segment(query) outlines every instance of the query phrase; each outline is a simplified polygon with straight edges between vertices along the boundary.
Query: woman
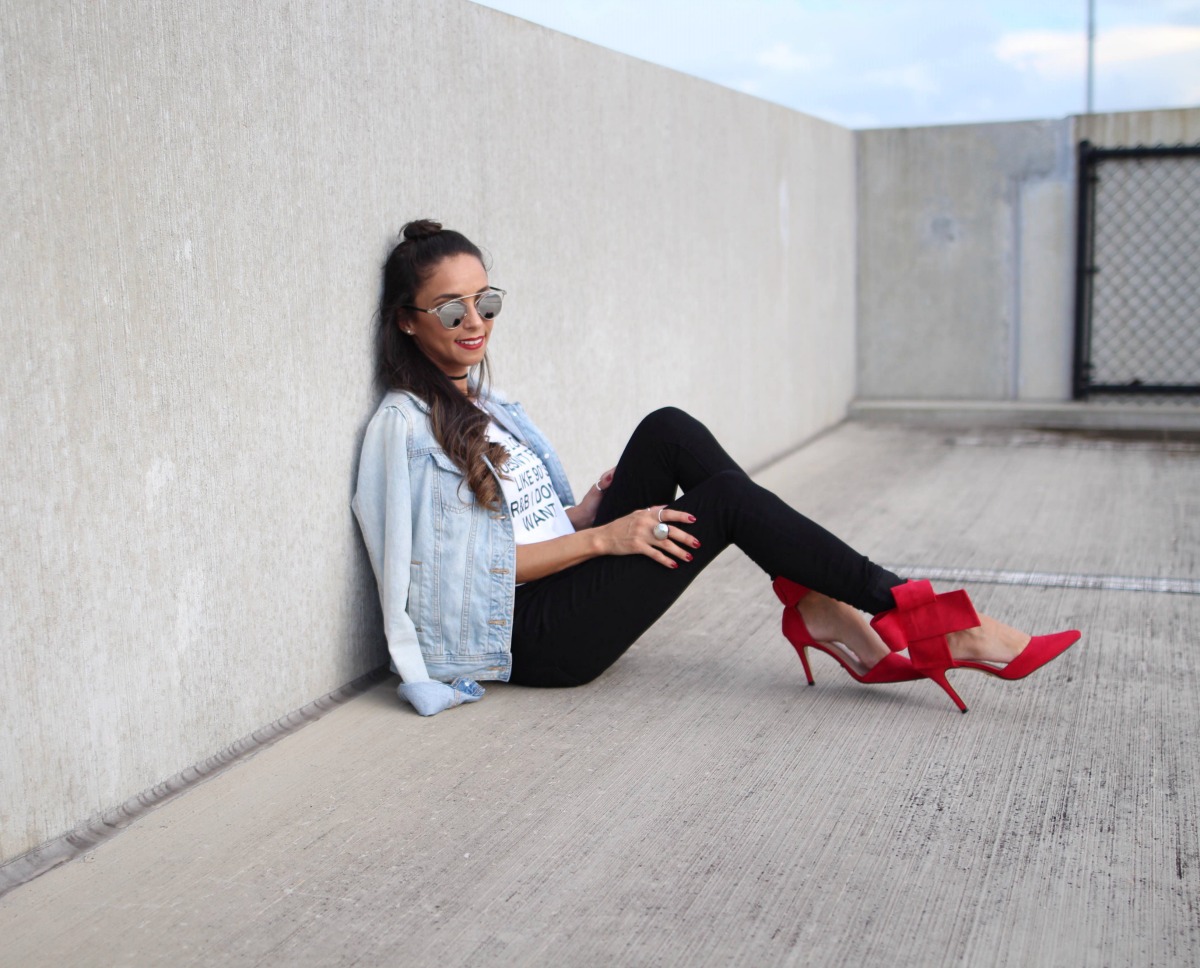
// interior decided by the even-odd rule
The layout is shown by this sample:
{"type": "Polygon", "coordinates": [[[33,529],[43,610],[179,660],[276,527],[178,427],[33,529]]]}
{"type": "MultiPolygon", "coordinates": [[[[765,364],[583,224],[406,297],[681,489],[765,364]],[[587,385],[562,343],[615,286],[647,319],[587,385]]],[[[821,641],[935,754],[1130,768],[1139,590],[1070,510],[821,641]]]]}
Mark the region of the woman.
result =
{"type": "Polygon", "coordinates": [[[377,336],[377,378],[389,390],[367,428],[353,505],[376,574],[393,668],[402,676],[399,693],[425,716],[483,695],[476,679],[498,679],[531,686],[575,686],[596,678],[666,611],[700,570],[730,544],[736,544],[767,573],[785,606],[784,627],[812,684],[807,648],[829,653],[859,682],[882,683],[931,677],[967,712],[944,674],[951,668],[972,668],[1010,679],[1023,677],[1060,654],[1080,636],[1075,631],[1033,638],[976,613],[963,590],[935,596],[928,582],[907,582],[874,564],[748,478],[701,423],[673,407],[654,412],[639,424],[618,462],[576,503],[557,455],[519,406],[488,388],[486,350],[505,292],[490,285],[480,250],[462,235],[427,220],[408,223],[384,267],[377,336]]]}

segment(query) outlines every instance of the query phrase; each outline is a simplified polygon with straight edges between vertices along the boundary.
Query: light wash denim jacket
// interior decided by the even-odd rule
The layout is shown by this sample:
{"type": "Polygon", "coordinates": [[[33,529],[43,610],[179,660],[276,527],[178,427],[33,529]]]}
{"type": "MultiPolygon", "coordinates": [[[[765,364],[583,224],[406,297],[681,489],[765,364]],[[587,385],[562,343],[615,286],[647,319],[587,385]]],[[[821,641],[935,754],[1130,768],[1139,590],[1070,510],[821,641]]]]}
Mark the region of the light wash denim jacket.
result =
{"type": "MultiPolygon", "coordinates": [[[[474,679],[508,680],[511,669],[511,626],[514,607],[516,559],[513,525],[507,509],[490,510],[478,504],[462,473],[440,447],[431,429],[428,404],[408,392],[389,392],[367,426],[359,464],[356,492],[352,502],[376,578],[392,667],[404,679],[397,692],[424,716],[483,696],[474,679]]],[[[520,406],[493,391],[481,402],[496,421],[540,456],[565,507],[575,502],[559,457],[520,406]]]]}

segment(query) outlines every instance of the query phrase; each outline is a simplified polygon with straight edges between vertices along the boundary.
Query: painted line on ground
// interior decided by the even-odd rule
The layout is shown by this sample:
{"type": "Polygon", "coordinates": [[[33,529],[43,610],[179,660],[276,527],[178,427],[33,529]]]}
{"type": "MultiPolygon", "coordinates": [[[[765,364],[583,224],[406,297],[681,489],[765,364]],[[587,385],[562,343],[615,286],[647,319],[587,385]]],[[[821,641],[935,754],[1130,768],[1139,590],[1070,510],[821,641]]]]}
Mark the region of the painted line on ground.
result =
{"type": "Polygon", "coordinates": [[[974,568],[952,568],[897,564],[888,564],[883,567],[898,574],[942,581],[1082,589],[1200,595],[1200,580],[1185,578],[1158,578],[1154,577],[1014,571],[974,568]]]}

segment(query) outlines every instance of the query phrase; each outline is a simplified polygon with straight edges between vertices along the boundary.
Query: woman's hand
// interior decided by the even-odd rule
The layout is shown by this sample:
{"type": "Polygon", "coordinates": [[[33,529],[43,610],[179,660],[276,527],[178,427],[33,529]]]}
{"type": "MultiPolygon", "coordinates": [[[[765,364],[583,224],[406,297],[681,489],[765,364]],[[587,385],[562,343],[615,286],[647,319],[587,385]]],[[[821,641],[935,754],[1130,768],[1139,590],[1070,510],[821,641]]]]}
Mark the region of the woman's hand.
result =
{"type": "Polygon", "coordinates": [[[602,553],[612,555],[642,554],[667,567],[678,568],[678,560],[691,561],[692,555],[689,549],[698,548],[700,543],[676,523],[693,523],[696,518],[685,512],[668,508],[664,505],[633,512],[598,529],[602,543],[602,553]],[[654,537],[654,530],[660,521],[668,525],[668,537],[661,539],[654,537]]]}
{"type": "Polygon", "coordinates": [[[577,531],[591,528],[603,497],[603,491],[608,489],[611,485],[614,477],[615,468],[611,468],[602,474],[596,484],[590,487],[586,494],[575,507],[567,509],[567,514],[573,526],[577,531]]]}
{"type": "MultiPolygon", "coordinates": [[[[658,506],[634,512],[602,526],[589,528],[543,541],[516,545],[516,582],[529,582],[558,572],[598,556],[643,554],[667,567],[678,568],[678,560],[690,561],[692,556],[688,548],[698,548],[701,543],[676,524],[694,522],[695,518],[688,513],[658,506]],[[654,538],[654,527],[659,525],[659,511],[669,530],[667,539],[654,538]]],[[[568,512],[578,511],[578,506],[568,512]]]]}

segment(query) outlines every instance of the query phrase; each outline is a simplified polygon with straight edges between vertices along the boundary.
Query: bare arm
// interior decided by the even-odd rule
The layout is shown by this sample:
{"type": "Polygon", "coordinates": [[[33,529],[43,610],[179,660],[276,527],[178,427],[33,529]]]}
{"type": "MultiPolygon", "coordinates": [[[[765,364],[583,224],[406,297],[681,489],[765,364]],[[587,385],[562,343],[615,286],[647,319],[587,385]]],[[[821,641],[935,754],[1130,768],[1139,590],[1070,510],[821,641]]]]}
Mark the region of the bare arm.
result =
{"type": "Polygon", "coordinates": [[[597,529],[587,529],[578,532],[530,544],[518,545],[516,549],[516,582],[527,582],[550,575],[605,553],[597,529]]]}
{"type": "Polygon", "coordinates": [[[688,533],[675,526],[675,522],[693,522],[695,518],[683,511],[661,509],[662,521],[670,526],[668,537],[660,540],[653,537],[653,529],[659,522],[659,506],[637,511],[604,525],[536,543],[516,546],[516,582],[527,582],[553,574],[592,558],[607,555],[644,554],[666,567],[678,568],[679,560],[688,561],[692,557],[687,548],[699,547],[699,543],[688,533]]]}

